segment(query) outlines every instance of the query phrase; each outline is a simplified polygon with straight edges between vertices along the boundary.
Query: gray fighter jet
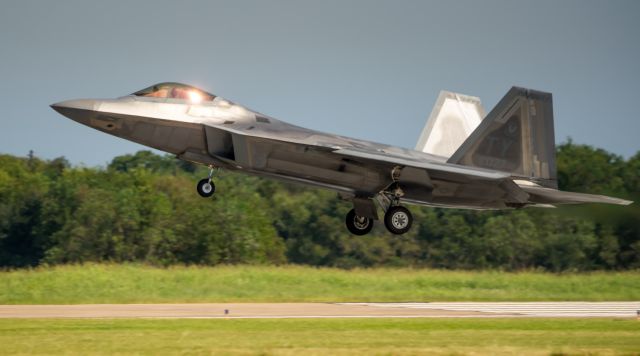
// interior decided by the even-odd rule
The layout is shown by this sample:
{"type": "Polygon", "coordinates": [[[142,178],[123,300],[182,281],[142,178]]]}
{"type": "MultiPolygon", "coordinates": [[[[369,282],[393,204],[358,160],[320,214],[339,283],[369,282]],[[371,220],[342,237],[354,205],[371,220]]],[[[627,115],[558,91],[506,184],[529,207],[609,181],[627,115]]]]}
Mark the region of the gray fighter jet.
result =
{"type": "Polygon", "coordinates": [[[197,192],[204,197],[211,197],[216,190],[212,179],[215,168],[223,168],[330,189],[338,192],[340,197],[352,202],[354,208],[346,215],[347,230],[356,235],[367,235],[378,218],[378,206],[383,210],[386,229],[395,234],[405,234],[412,226],[412,214],[401,203],[453,208],[484,209],[521,208],[531,206],[552,207],[558,204],[601,203],[628,205],[630,201],[605,196],[561,191],[557,189],[552,98],[550,93],[512,87],[490,113],[486,115],[478,98],[442,91],[414,150],[390,146],[316,131],[289,124],[194,87],[177,83],[161,83],[126,96],[107,100],[85,99],[53,103],[52,108],[68,118],[103,132],[174,154],[180,159],[210,166],[210,175],[197,183],[197,192]]]}

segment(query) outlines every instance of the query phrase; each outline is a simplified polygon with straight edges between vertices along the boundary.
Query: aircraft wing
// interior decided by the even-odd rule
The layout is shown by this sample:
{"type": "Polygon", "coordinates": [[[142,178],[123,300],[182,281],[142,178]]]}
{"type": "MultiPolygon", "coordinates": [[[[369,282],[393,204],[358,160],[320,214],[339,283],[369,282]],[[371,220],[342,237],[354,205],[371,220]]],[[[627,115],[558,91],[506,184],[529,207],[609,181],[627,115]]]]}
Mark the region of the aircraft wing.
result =
{"type": "Polygon", "coordinates": [[[461,175],[471,178],[487,180],[502,180],[511,176],[507,173],[472,167],[468,167],[455,164],[426,161],[404,157],[384,152],[375,152],[350,148],[343,148],[333,151],[333,153],[345,156],[373,161],[382,162],[399,165],[425,169],[429,171],[433,171],[450,174],[461,175]]]}

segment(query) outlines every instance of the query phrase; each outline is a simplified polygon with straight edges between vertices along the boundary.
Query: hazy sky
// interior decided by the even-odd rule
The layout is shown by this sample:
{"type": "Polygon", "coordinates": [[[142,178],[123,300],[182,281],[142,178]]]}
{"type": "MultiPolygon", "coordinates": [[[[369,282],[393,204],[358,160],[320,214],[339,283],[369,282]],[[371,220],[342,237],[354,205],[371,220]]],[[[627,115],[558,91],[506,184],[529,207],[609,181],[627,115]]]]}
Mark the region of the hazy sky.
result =
{"type": "Polygon", "coordinates": [[[46,159],[65,155],[71,162],[102,166],[116,155],[133,152],[144,147],[94,130],[66,119],[49,108],[49,104],[71,98],[107,98],[125,95],[157,82],[174,81],[192,84],[280,119],[319,130],[412,148],[441,89],[479,96],[489,111],[513,84],[554,93],[556,140],[560,143],[570,136],[575,142],[591,144],[628,157],[640,149],[640,115],[640,1],[355,1],[351,0],[283,1],[24,1],[0,0],[0,153],[24,155],[31,149],[46,159]]]}

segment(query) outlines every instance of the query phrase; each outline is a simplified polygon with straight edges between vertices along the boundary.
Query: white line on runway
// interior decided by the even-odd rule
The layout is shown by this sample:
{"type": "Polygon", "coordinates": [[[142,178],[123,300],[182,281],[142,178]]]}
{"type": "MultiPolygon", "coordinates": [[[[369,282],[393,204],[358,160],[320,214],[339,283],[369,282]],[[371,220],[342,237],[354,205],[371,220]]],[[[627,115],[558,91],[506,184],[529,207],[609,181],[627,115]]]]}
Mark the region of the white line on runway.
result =
{"type": "Polygon", "coordinates": [[[640,309],[640,302],[488,302],[484,303],[472,302],[435,302],[431,303],[340,303],[347,305],[359,305],[373,307],[396,308],[423,309],[458,311],[470,311],[501,314],[516,314],[539,317],[625,317],[623,318],[635,317],[640,309]]]}

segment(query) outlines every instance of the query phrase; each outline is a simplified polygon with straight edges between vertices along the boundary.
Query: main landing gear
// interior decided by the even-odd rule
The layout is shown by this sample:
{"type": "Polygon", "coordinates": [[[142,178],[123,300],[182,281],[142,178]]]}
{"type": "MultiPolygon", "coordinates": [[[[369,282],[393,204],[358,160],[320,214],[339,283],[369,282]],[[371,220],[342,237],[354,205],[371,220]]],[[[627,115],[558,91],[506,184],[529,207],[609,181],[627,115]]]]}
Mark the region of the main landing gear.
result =
{"type": "Polygon", "coordinates": [[[373,227],[374,218],[370,218],[357,215],[355,209],[351,209],[346,217],[346,222],[347,228],[352,234],[360,236],[365,235],[371,231],[373,227]]]}
{"type": "MultiPolygon", "coordinates": [[[[386,210],[384,217],[384,224],[388,231],[394,234],[399,235],[407,233],[411,228],[413,221],[413,217],[410,211],[406,208],[398,204],[398,199],[397,199],[387,201],[387,204],[381,204],[386,210]]],[[[346,217],[346,224],[347,228],[352,234],[360,236],[367,234],[372,230],[375,219],[378,219],[374,216],[358,216],[355,208],[350,210],[346,217]]],[[[371,201],[373,209],[375,209],[373,201],[371,201]]]]}
{"type": "Polygon", "coordinates": [[[408,209],[402,206],[390,206],[385,214],[384,219],[385,226],[387,230],[394,234],[399,235],[403,234],[409,231],[412,225],[413,219],[412,215],[408,209]]]}
{"type": "Polygon", "coordinates": [[[210,165],[210,170],[208,178],[205,178],[201,180],[197,183],[197,191],[199,195],[206,198],[209,197],[213,196],[215,192],[215,185],[212,179],[214,171],[214,167],[210,165]]]}

